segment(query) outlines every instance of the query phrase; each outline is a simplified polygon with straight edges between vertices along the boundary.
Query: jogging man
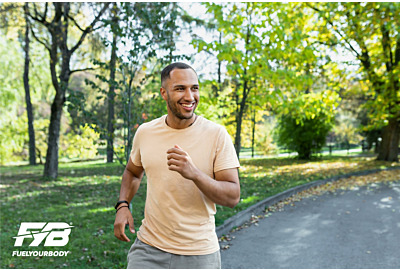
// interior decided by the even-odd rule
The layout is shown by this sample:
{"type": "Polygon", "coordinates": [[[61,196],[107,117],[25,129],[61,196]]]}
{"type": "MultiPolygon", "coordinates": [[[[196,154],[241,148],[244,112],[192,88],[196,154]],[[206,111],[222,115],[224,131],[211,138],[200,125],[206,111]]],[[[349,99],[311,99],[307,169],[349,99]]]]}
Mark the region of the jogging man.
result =
{"type": "Polygon", "coordinates": [[[123,174],[119,200],[116,206],[117,211],[114,227],[115,236],[122,241],[130,241],[125,232],[125,225],[129,225],[130,232],[134,233],[134,222],[128,206],[137,191],[145,171],[147,178],[147,195],[145,209],[145,217],[138,232],[137,237],[128,254],[128,268],[221,268],[221,263],[218,239],[215,230],[215,222],[216,204],[233,207],[239,202],[240,190],[238,173],[239,163],[230,137],[224,127],[195,114],[200,98],[198,77],[195,71],[188,65],[178,62],[165,67],[161,74],[161,94],[167,105],[168,114],[140,126],[135,134],[130,158],[123,174]]]}

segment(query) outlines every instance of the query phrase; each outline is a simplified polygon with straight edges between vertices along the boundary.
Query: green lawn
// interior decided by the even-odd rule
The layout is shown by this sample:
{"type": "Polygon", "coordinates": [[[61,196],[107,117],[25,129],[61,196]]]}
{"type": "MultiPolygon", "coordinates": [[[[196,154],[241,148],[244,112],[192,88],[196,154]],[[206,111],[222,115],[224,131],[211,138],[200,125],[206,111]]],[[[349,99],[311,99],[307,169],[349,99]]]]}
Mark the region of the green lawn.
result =
{"type": "MultiPolygon", "coordinates": [[[[58,180],[46,180],[41,177],[43,166],[17,166],[0,168],[1,184],[1,268],[126,268],[126,256],[131,244],[120,241],[113,236],[113,225],[115,214],[114,205],[118,198],[123,167],[119,164],[105,164],[98,161],[60,164],[59,176],[58,180]],[[73,225],[69,243],[64,247],[51,248],[42,246],[29,248],[26,243],[23,247],[14,247],[15,239],[11,238],[16,236],[21,222],[65,222],[73,225]],[[13,250],[55,250],[71,251],[67,257],[11,257],[13,250]]],[[[216,216],[217,226],[229,217],[263,199],[295,186],[308,182],[333,176],[367,169],[389,167],[399,163],[379,162],[372,158],[352,157],[324,157],[323,159],[307,162],[289,158],[273,159],[245,159],[241,160],[242,167],[240,171],[241,185],[241,202],[233,209],[218,206],[218,212],[216,216]]],[[[143,218],[146,189],[146,180],[144,179],[137,195],[133,200],[135,225],[136,231],[139,227],[143,218]]],[[[128,236],[133,240],[135,236],[128,232],[128,236]]],[[[25,241],[30,244],[30,239],[25,241]]]]}

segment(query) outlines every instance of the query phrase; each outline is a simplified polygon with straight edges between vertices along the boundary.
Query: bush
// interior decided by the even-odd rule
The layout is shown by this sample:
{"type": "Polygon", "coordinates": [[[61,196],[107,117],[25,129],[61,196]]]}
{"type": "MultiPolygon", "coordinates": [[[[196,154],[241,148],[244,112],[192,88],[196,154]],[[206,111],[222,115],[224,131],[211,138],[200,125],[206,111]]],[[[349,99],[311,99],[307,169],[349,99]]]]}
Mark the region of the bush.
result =
{"type": "Polygon", "coordinates": [[[277,135],[278,143],[292,151],[298,152],[298,158],[307,160],[311,159],[313,153],[319,152],[325,144],[327,136],[332,126],[328,120],[327,122],[327,117],[322,114],[310,119],[306,119],[301,122],[298,121],[294,118],[288,115],[281,116],[278,123],[277,135]]]}
{"type": "Polygon", "coordinates": [[[94,129],[94,124],[91,128],[88,124],[83,125],[85,126],[80,126],[78,131],[76,132],[73,131],[61,137],[60,140],[62,143],[61,152],[61,156],[65,156],[69,158],[87,159],[96,157],[98,153],[97,148],[97,143],[99,139],[100,135],[94,129]]]}

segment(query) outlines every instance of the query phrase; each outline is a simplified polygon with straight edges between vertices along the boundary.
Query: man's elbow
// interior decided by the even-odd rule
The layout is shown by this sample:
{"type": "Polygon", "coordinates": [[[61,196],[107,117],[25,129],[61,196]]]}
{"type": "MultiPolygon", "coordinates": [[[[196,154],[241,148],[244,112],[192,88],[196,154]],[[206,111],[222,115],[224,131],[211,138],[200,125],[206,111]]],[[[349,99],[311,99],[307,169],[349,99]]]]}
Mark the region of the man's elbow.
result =
{"type": "Polygon", "coordinates": [[[240,201],[240,192],[238,195],[233,198],[232,198],[228,201],[226,206],[232,208],[234,208],[240,201]]]}
{"type": "Polygon", "coordinates": [[[236,187],[232,193],[234,193],[234,195],[232,194],[233,195],[230,199],[227,206],[231,208],[234,208],[240,201],[240,187],[238,183],[236,187]]]}

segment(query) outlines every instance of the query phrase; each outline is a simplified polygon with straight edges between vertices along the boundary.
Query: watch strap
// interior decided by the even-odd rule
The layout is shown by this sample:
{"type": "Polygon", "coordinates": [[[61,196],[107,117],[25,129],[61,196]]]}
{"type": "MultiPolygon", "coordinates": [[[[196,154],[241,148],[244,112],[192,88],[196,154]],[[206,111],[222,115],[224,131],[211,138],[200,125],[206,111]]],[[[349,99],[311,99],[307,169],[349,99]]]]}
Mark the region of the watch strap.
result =
{"type": "Polygon", "coordinates": [[[115,206],[115,209],[117,209],[120,204],[125,203],[128,205],[128,209],[129,207],[129,202],[125,200],[121,200],[120,202],[119,200],[115,206]]]}

